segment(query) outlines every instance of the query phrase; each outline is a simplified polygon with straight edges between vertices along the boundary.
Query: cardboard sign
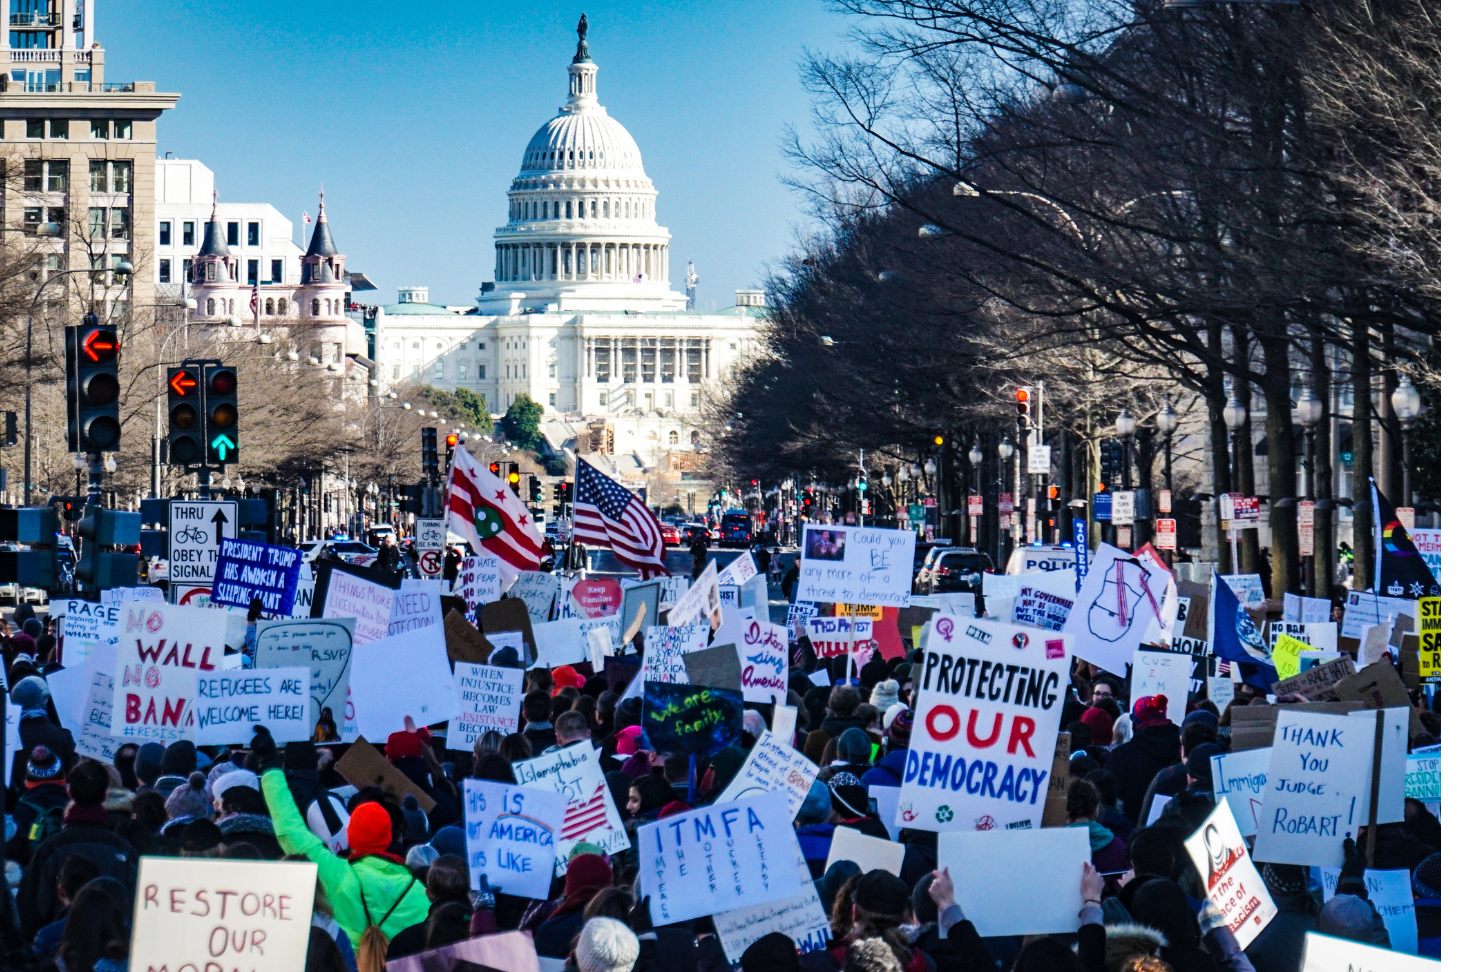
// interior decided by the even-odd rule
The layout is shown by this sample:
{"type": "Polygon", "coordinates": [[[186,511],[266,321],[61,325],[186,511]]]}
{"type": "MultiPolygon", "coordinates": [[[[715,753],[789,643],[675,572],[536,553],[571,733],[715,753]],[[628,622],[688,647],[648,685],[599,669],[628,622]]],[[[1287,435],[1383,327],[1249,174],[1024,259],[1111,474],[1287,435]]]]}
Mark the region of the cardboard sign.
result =
{"type": "Polygon", "coordinates": [[[653,922],[661,925],[790,898],[800,895],[799,871],[786,865],[799,856],[799,848],[784,799],[774,795],[765,795],[688,811],[661,821],[640,824],[638,831],[642,891],[649,897],[653,922]]]}
{"type": "Polygon", "coordinates": [[[212,603],[249,608],[254,598],[260,599],[264,613],[273,616],[290,615],[294,603],[303,551],[292,547],[276,546],[254,541],[224,538],[220,546],[213,579],[212,603]]]}
{"type": "Polygon", "coordinates": [[[736,645],[728,644],[688,653],[682,656],[689,684],[705,686],[721,689],[737,691],[741,690],[741,675],[740,658],[736,645]]]}
{"type": "Polygon", "coordinates": [[[1057,738],[1054,759],[1046,789],[1047,794],[1041,823],[1041,827],[1063,827],[1067,822],[1067,813],[1066,804],[1068,784],[1068,769],[1071,752],[1071,734],[1066,732],[1059,732],[1057,738]]]}
{"type": "Polygon", "coordinates": [[[1405,797],[1428,802],[1441,800],[1441,761],[1439,751],[1408,754],[1406,758],[1405,777],[1405,797]]]}
{"type": "Polygon", "coordinates": [[[1441,962],[1356,942],[1348,939],[1332,937],[1309,931],[1305,937],[1301,966],[1301,972],[1385,972],[1440,972],[1441,962]]]}
{"type": "Polygon", "coordinates": [[[855,618],[839,617],[825,618],[813,617],[804,620],[804,629],[817,658],[829,658],[846,654],[850,651],[855,635],[855,618]]]}
{"type": "Polygon", "coordinates": [[[448,657],[454,662],[484,664],[489,661],[493,647],[471,622],[453,608],[443,619],[445,642],[448,657]]]}
{"type": "Polygon", "coordinates": [[[957,890],[958,901],[967,914],[976,915],[978,932],[986,937],[1034,934],[1059,934],[1077,931],[1082,903],[1080,888],[1083,865],[1091,860],[1087,829],[1062,827],[1011,831],[945,832],[938,835],[938,867],[948,869],[957,890]]]}
{"type": "Polygon", "coordinates": [[[1356,672],[1351,659],[1345,656],[1336,660],[1316,665],[1301,673],[1276,683],[1272,689],[1273,694],[1280,695],[1299,694],[1310,702],[1337,700],[1336,685],[1356,672]]]}
{"type": "Polygon", "coordinates": [[[359,646],[388,636],[395,591],[399,581],[392,585],[377,583],[331,563],[321,568],[316,584],[316,593],[324,583],[323,601],[316,594],[315,603],[316,616],[326,618],[355,618],[354,643],[359,646]]]}
{"type": "Polygon", "coordinates": [[[481,605],[476,610],[477,625],[480,631],[494,647],[499,648],[504,645],[492,636],[501,632],[519,632],[523,641],[524,651],[518,651],[526,668],[534,667],[532,663],[538,658],[538,650],[531,618],[525,603],[521,599],[511,597],[495,602],[481,605]]]}
{"type": "Polygon", "coordinates": [[[924,631],[925,662],[898,810],[903,826],[936,831],[980,830],[1031,827],[1042,818],[1059,726],[1067,667],[1062,634],[941,614],[924,631]]]}
{"type": "Polygon", "coordinates": [[[422,650],[415,631],[355,645],[349,684],[355,724],[362,739],[383,744],[390,734],[402,730],[403,718],[409,714],[421,727],[449,720],[456,714],[456,687],[444,646],[422,650]]]}
{"type": "Polygon", "coordinates": [[[313,862],[256,861],[144,856],[140,861],[133,916],[130,961],[135,969],[203,969],[243,968],[304,969],[312,920],[317,868],[313,862]]]}
{"type": "Polygon", "coordinates": [[[471,753],[477,738],[485,732],[497,731],[507,735],[517,732],[522,692],[522,670],[461,662],[454,669],[457,713],[449,723],[447,749],[471,753]]]}
{"type": "Polygon", "coordinates": [[[734,778],[717,799],[715,803],[727,803],[767,793],[782,793],[786,797],[792,816],[798,813],[816,778],[819,769],[814,763],[772,732],[764,732],[759,738],[734,778]]]}
{"type": "MultiPolygon", "coordinates": [[[[480,606],[500,600],[502,593],[502,565],[499,559],[490,555],[467,556],[462,560],[455,584],[455,593],[466,601],[469,610],[473,612],[480,606]]],[[[556,587],[556,577],[551,577],[554,594],[556,587]]]]}
{"type": "Polygon", "coordinates": [[[788,689],[788,669],[789,665],[787,629],[783,626],[763,624],[756,619],[742,624],[738,643],[741,672],[741,685],[745,701],[779,704],[785,701],[788,689]]]}
{"type": "Polygon", "coordinates": [[[555,874],[565,873],[568,853],[578,841],[586,841],[599,845],[610,855],[629,848],[629,840],[613,800],[607,790],[606,781],[592,744],[585,740],[531,759],[511,764],[518,784],[527,788],[548,790],[565,795],[569,800],[555,853],[555,874]]]}
{"type": "Polygon", "coordinates": [[[713,627],[718,627],[720,622],[720,604],[716,572],[707,568],[697,577],[692,585],[677,601],[669,612],[667,620],[669,626],[680,626],[693,623],[702,617],[707,618],[713,627]]]}
{"type": "Polygon", "coordinates": [[[1185,843],[1186,850],[1198,873],[1207,897],[1221,912],[1239,947],[1245,949],[1277,916],[1277,908],[1253,863],[1227,802],[1222,800],[1211,815],[1185,843]]]}
{"type": "Polygon", "coordinates": [[[1280,705],[1252,705],[1230,709],[1231,733],[1231,752],[1237,752],[1271,746],[1276,735],[1277,720],[1280,713],[1287,711],[1312,712],[1344,715],[1348,712],[1361,709],[1361,703],[1332,701],[1312,703],[1284,703],[1280,705]]]}
{"type": "Polygon", "coordinates": [[[703,686],[647,681],[643,685],[642,723],[644,732],[655,751],[666,755],[676,753],[710,755],[738,742],[743,726],[743,702],[740,693],[703,686]]]}
{"type": "Polygon", "coordinates": [[[300,667],[198,673],[194,708],[197,724],[194,740],[196,745],[218,745],[245,744],[253,738],[255,725],[265,726],[278,743],[310,740],[315,723],[310,718],[310,668],[300,667]]]}
{"type": "Polygon", "coordinates": [[[644,682],[676,682],[682,684],[688,684],[687,670],[684,666],[683,655],[692,652],[701,651],[709,645],[709,627],[703,624],[676,626],[654,626],[644,628],[644,659],[642,671],[644,682]]]}
{"type": "Polygon", "coordinates": [[[553,603],[559,588],[559,578],[554,574],[535,571],[521,573],[506,593],[511,597],[521,599],[527,607],[531,619],[534,624],[550,620],[553,603]]]}
{"type": "Polygon", "coordinates": [[[358,738],[335,764],[335,769],[341,776],[358,789],[376,786],[399,799],[408,794],[415,795],[421,808],[428,814],[434,809],[435,800],[414,783],[363,738],[358,738]]]}
{"type": "Polygon", "coordinates": [[[1393,665],[1381,660],[1361,669],[1353,675],[1343,679],[1334,686],[1334,691],[1340,701],[1355,701],[1370,709],[1409,706],[1407,691],[1393,665]]]}
{"type": "Polygon", "coordinates": [[[905,854],[905,845],[888,840],[865,835],[851,827],[837,826],[833,832],[833,837],[826,862],[827,867],[839,860],[848,860],[857,864],[863,874],[876,869],[886,870],[895,875],[899,874],[905,854]]]}
{"type": "Polygon", "coordinates": [[[800,954],[825,948],[832,937],[825,910],[813,879],[797,846],[798,865],[801,881],[799,894],[793,897],[760,905],[748,906],[714,915],[715,928],[728,963],[738,964],[745,950],[755,942],[767,935],[777,932],[790,936],[800,954]]]}
{"type": "Polygon", "coordinates": [[[1090,567],[1061,633],[1068,635],[1071,653],[1103,669],[1121,672],[1141,643],[1148,641],[1147,632],[1159,616],[1167,578],[1153,576],[1139,560],[1128,556],[1111,544],[1102,544],[1091,558],[1090,567]]]}
{"type": "Polygon", "coordinates": [[[1264,862],[1339,867],[1343,864],[1343,839],[1356,836],[1359,827],[1366,825],[1366,817],[1360,815],[1371,777],[1373,750],[1372,730],[1345,717],[1318,713],[1285,711],[1279,713],[1253,855],[1264,862]]]}
{"type": "Polygon", "coordinates": [[[801,569],[797,596],[799,600],[909,607],[913,572],[914,536],[910,531],[891,529],[806,524],[803,528],[801,569]]]}
{"type": "Polygon", "coordinates": [[[465,825],[471,887],[480,889],[483,876],[489,886],[505,893],[531,899],[548,900],[554,871],[557,836],[562,827],[569,801],[565,795],[552,791],[473,779],[464,781],[465,825]]]}
{"type": "Polygon", "coordinates": [[[623,599],[622,589],[616,580],[609,578],[580,580],[572,589],[572,598],[578,612],[585,618],[599,618],[619,613],[623,599]]]}
{"type": "Polygon", "coordinates": [[[115,636],[121,615],[121,603],[107,605],[78,600],[72,600],[60,624],[61,642],[65,664],[72,668],[84,665],[98,646],[111,641],[115,636]]]}
{"type": "Polygon", "coordinates": [[[255,668],[260,669],[305,666],[309,667],[310,722],[312,727],[322,721],[326,708],[342,739],[352,739],[357,735],[349,693],[355,618],[324,619],[323,618],[259,621],[256,629],[255,668]]]}
{"type": "Polygon", "coordinates": [[[485,969],[494,972],[560,972],[560,970],[549,970],[544,963],[554,961],[536,956],[531,932],[512,931],[475,937],[446,946],[387,962],[384,972],[480,972],[485,969]]]}
{"type": "Polygon", "coordinates": [[[167,742],[191,738],[195,727],[192,704],[196,691],[196,674],[218,671],[222,667],[229,624],[226,612],[200,607],[185,607],[148,602],[129,602],[121,606],[112,718],[112,734],[129,740],[167,742]]]}
{"type": "Polygon", "coordinates": [[[1219,802],[1224,799],[1241,835],[1255,836],[1262,805],[1261,798],[1267,783],[1271,752],[1269,747],[1219,755],[1211,759],[1214,798],[1219,802]]]}
{"type": "Polygon", "coordinates": [[[1183,653],[1153,650],[1154,646],[1143,646],[1133,654],[1130,696],[1132,700],[1155,695],[1166,695],[1168,718],[1178,723],[1184,718],[1189,691],[1192,665],[1190,656],[1183,653]]]}

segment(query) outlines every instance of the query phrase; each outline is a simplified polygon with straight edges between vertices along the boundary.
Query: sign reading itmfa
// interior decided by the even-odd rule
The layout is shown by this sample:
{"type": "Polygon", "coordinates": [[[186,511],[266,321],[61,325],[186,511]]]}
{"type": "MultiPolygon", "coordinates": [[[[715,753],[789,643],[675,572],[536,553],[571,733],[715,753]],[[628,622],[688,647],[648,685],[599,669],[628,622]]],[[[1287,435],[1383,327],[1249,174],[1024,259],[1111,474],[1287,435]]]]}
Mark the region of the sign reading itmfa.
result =
{"type": "Polygon", "coordinates": [[[223,539],[236,539],[238,518],[237,503],[233,501],[172,501],[169,505],[169,581],[174,584],[211,585],[223,539]]]}

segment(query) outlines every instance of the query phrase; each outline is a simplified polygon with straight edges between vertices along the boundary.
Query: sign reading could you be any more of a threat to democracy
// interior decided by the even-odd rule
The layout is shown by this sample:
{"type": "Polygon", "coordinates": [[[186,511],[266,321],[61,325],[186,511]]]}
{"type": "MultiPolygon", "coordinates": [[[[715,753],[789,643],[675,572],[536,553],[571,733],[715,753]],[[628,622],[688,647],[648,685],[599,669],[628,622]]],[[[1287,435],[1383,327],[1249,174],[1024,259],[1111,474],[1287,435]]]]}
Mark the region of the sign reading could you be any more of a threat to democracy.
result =
{"type": "Polygon", "coordinates": [[[797,596],[798,600],[901,607],[909,607],[914,553],[914,534],[902,530],[806,524],[803,531],[803,551],[797,596]]]}
{"type": "Polygon", "coordinates": [[[543,900],[547,900],[554,871],[555,849],[568,805],[568,797],[558,792],[489,781],[467,780],[464,785],[466,809],[466,835],[471,887],[479,889],[483,875],[489,886],[508,894],[543,900]]]}
{"type": "Polygon", "coordinates": [[[131,740],[157,741],[164,744],[192,737],[194,722],[192,705],[196,692],[196,675],[215,671],[223,665],[229,612],[204,607],[186,607],[146,602],[125,602],[118,628],[118,645],[112,716],[112,734],[131,740]]]}
{"type": "Polygon", "coordinates": [[[666,924],[794,897],[801,891],[797,869],[785,866],[799,855],[799,848],[784,799],[772,794],[698,808],[663,820],[641,824],[638,830],[642,891],[649,899],[654,925],[666,924]]]}
{"type": "Polygon", "coordinates": [[[599,845],[609,855],[628,849],[630,843],[615,804],[608,793],[605,778],[591,743],[585,740],[535,758],[514,763],[513,770],[519,784],[528,788],[552,790],[568,797],[569,802],[558,838],[555,862],[556,874],[565,873],[568,853],[579,840],[599,845]]]}
{"type": "Polygon", "coordinates": [[[298,549],[251,541],[224,538],[220,547],[211,596],[212,603],[247,608],[255,597],[259,599],[264,613],[271,616],[288,616],[292,613],[303,553],[298,549]]]}
{"type": "Polygon", "coordinates": [[[1252,862],[1241,834],[1227,802],[1223,800],[1185,844],[1189,856],[1197,870],[1207,897],[1218,908],[1242,950],[1258,936],[1277,914],[1277,909],[1264,883],[1252,862]]]}
{"type": "Polygon", "coordinates": [[[1279,712],[1253,854],[1256,859],[1269,863],[1340,867],[1344,862],[1343,841],[1368,822],[1362,812],[1371,780],[1374,733],[1369,724],[1342,716],[1308,712],[1279,712]]]}
{"type": "Polygon", "coordinates": [[[1061,634],[939,613],[924,627],[922,645],[926,652],[912,737],[902,783],[899,819],[902,826],[935,831],[960,831],[1034,827],[1041,820],[1056,744],[1068,663],[1061,634]]]}

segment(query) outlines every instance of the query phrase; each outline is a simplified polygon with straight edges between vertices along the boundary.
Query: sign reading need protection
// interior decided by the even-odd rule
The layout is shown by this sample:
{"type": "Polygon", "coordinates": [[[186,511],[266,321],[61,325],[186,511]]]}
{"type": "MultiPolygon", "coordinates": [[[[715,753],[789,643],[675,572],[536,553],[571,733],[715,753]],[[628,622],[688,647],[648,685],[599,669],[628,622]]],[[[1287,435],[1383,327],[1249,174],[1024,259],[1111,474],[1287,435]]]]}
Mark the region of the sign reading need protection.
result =
{"type": "Polygon", "coordinates": [[[933,831],[955,831],[1033,828],[1041,819],[1055,751],[1068,661],[1063,636],[1055,632],[939,614],[922,629],[925,657],[916,718],[901,789],[898,824],[933,831]]]}

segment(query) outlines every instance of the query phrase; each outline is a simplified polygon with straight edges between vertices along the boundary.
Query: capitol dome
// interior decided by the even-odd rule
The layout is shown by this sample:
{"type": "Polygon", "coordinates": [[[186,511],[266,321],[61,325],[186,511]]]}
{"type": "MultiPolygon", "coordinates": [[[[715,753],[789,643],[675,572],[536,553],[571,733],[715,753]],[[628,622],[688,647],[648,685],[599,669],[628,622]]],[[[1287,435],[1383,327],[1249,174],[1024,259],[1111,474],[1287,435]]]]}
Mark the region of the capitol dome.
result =
{"type": "Polygon", "coordinates": [[[508,191],[508,222],[495,230],[496,258],[494,281],[484,285],[479,303],[482,313],[514,313],[520,310],[683,310],[686,298],[669,287],[668,231],[656,223],[656,189],[644,170],[641,153],[631,134],[599,104],[596,89],[597,66],[588,54],[586,18],[580,21],[578,50],[569,67],[568,103],[533,135],[523,154],[521,168],[508,191]]]}

